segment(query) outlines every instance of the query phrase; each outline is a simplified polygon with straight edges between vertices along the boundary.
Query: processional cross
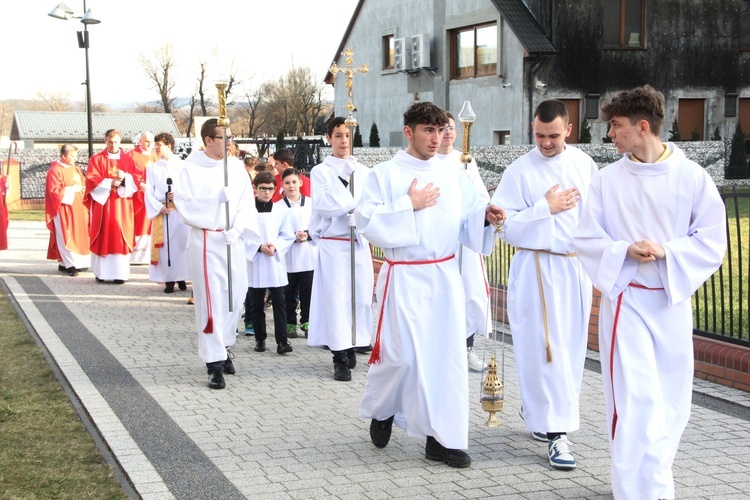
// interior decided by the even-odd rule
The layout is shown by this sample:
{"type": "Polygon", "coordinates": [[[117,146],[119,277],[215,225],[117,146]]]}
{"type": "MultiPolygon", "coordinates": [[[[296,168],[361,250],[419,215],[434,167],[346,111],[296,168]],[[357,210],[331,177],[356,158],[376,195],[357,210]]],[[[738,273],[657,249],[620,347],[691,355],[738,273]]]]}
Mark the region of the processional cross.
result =
{"type": "MultiPolygon", "coordinates": [[[[369,70],[365,62],[358,68],[353,67],[353,58],[354,52],[350,47],[344,53],[346,66],[342,68],[338,67],[335,60],[329,70],[335,76],[341,72],[347,76],[346,85],[348,92],[348,102],[345,108],[348,112],[348,116],[345,122],[345,126],[350,129],[350,155],[353,155],[353,144],[354,130],[357,125],[357,121],[352,114],[357,109],[352,100],[354,79],[353,78],[356,73],[366,74],[369,70]]],[[[356,347],[356,314],[355,279],[355,234],[354,227],[350,227],[350,267],[351,289],[351,334],[352,346],[356,347]]],[[[355,196],[354,185],[354,172],[349,179],[349,189],[353,198],[355,196]]]]}
{"type": "Polygon", "coordinates": [[[335,60],[330,68],[330,72],[335,76],[340,72],[346,75],[346,85],[348,92],[348,102],[345,108],[348,112],[348,117],[346,121],[346,126],[350,128],[356,127],[357,122],[352,113],[357,109],[352,100],[354,79],[353,78],[356,73],[366,74],[369,70],[368,66],[364,63],[359,67],[355,68],[353,65],[353,59],[354,51],[349,47],[344,53],[346,66],[342,68],[338,67],[335,60]]]}

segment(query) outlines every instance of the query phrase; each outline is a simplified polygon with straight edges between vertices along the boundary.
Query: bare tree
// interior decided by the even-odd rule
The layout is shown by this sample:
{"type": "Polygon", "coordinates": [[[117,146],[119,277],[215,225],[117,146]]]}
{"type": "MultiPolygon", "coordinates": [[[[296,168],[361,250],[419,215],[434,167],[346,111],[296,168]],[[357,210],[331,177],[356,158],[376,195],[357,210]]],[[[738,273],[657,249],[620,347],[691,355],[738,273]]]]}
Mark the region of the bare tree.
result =
{"type": "Polygon", "coordinates": [[[247,130],[247,135],[250,137],[258,136],[260,131],[268,120],[269,116],[267,113],[262,113],[262,107],[265,103],[265,97],[261,86],[252,91],[246,90],[244,96],[244,102],[235,106],[236,112],[238,116],[237,120],[240,130],[247,130]]]}
{"type": "Polygon", "coordinates": [[[322,79],[315,78],[309,67],[292,67],[285,76],[281,77],[276,81],[267,82],[262,87],[263,93],[266,97],[266,105],[263,112],[267,114],[267,126],[263,128],[267,133],[275,134],[282,129],[286,134],[299,135],[312,133],[316,119],[322,112],[324,105],[322,98],[323,88],[322,79]]]}
{"type": "Polygon", "coordinates": [[[159,94],[164,113],[171,113],[174,99],[172,92],[175,86],[171,73],[176,65],[175,52],[172,44],[168,43],[159,48],[150,55],[141,53],[139,57],[139,61],[144,70],[148,78],[154,85],[159,94]]]}
{"type": "MultiPolygon", "coordinates": [[[[206,75],[208,68],[208,58],[199,61],[199,73],[197,87],[197,92],[199,100],[201,112],[201,116],[208,116],[208,109],[209,101],[206,95],[205,85],[206,81],[206,75]]],[[[215,48],[212,54],[215,54],[215,48]]]]}
{"type": "Polygon", "coordinates": [[[36,96],[41,105],[44,110],[57,112],[62,111],[72,111],[76,108],[70,101],[67,95],[59,92],[46,93],[44,92],[37,92],[36,96]]]}

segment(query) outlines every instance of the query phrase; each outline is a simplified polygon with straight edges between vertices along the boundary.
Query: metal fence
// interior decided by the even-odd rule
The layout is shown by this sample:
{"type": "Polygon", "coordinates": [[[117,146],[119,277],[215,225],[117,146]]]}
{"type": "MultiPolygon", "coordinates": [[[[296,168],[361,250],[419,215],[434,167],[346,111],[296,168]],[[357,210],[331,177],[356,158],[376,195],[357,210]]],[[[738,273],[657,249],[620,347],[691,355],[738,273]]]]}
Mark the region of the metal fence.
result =
{"type": "Polygon", "coordinates": [[[692,298],[693,304],[695,334],[750,347],[750,289],[750,249],[748,245],[750,230],[750,191],[732,186],[723,188],[720,192],[725,204],[727,219],[727,238],[728,242],[727,253],[720,269],[698,289],[692,298]]]}
{"type": "MultiPolygon", "coordinates": [[[[721,268],[693,294],[694,334],[750,347],[749,331],[750,327],[750,248],[748,244],[750,220],[750,191],[729,187],[721,189],[721,195],[725,203],[727,218],[728,250],[721,268]]],[[[490,285],[502,294],[507,289],[508,275],[511,260],[515,252],[515,248],[501,240],[497,240],[493,253],[485,258],[490,285]]],[[[373,248],[373,257],[383,259],[382,250],[373,248]]]]}

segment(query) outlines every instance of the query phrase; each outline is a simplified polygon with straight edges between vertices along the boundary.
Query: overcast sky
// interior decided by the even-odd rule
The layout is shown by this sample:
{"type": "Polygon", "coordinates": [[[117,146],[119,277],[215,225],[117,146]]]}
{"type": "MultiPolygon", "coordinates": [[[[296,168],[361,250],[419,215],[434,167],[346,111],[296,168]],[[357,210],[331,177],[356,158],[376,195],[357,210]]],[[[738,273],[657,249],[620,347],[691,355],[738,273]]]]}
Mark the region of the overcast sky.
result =
{"type": "MultiPolygon", "coordinates": [[[[246,84],[252,86],[282,75],[292,66],[308,66],[322,79],[333,58],[358,0],[86,0],[86,6],[101,23],[89,26],[90,46],[89,50],[92,99],[94,103],[142,102],[158,100],[158,94],[147,79],[137,57],[142,51],[153,51],[167,43],[173,43],[178,64],[173,96],[188,97],[195,89],[199,59],[217,48],[218,56],[210,68],[209,82],[214,92],[213,83],[218,76],[228,73],[232,60],[236,61],[246,84]]],[[[55,0],[4,0],[0,34],[2,49],[0,99],[35,99],[37,92],[66,94],[71,101],[83,101],[85,97],[85,51],[78,48],[76,32],[84,27],[79,20],[59,20],[46,15],[60,3],[55,0]]],[[[79,16],[83,13],[83,0],[66,0],[66,4],[79,16]]]]}

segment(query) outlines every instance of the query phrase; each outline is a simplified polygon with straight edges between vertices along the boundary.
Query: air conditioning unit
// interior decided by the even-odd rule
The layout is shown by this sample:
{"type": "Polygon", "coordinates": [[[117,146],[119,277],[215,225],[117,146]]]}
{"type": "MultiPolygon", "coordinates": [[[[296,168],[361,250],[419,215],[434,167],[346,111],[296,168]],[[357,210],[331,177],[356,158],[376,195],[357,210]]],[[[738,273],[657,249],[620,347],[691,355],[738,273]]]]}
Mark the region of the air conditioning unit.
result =
{"type": "Polygon", "coordinates": [[[416,69],[430,67],[430,38],[429,34],[420,34],[411,37],[411,58],[412,68],[416,69]]]}
{"type": "Polygon", "coordinates": [[[401,71],[411,69],[411,64],[410,51],[405,38],[398,38],[394,40],[394,69],[401,71]]]}

